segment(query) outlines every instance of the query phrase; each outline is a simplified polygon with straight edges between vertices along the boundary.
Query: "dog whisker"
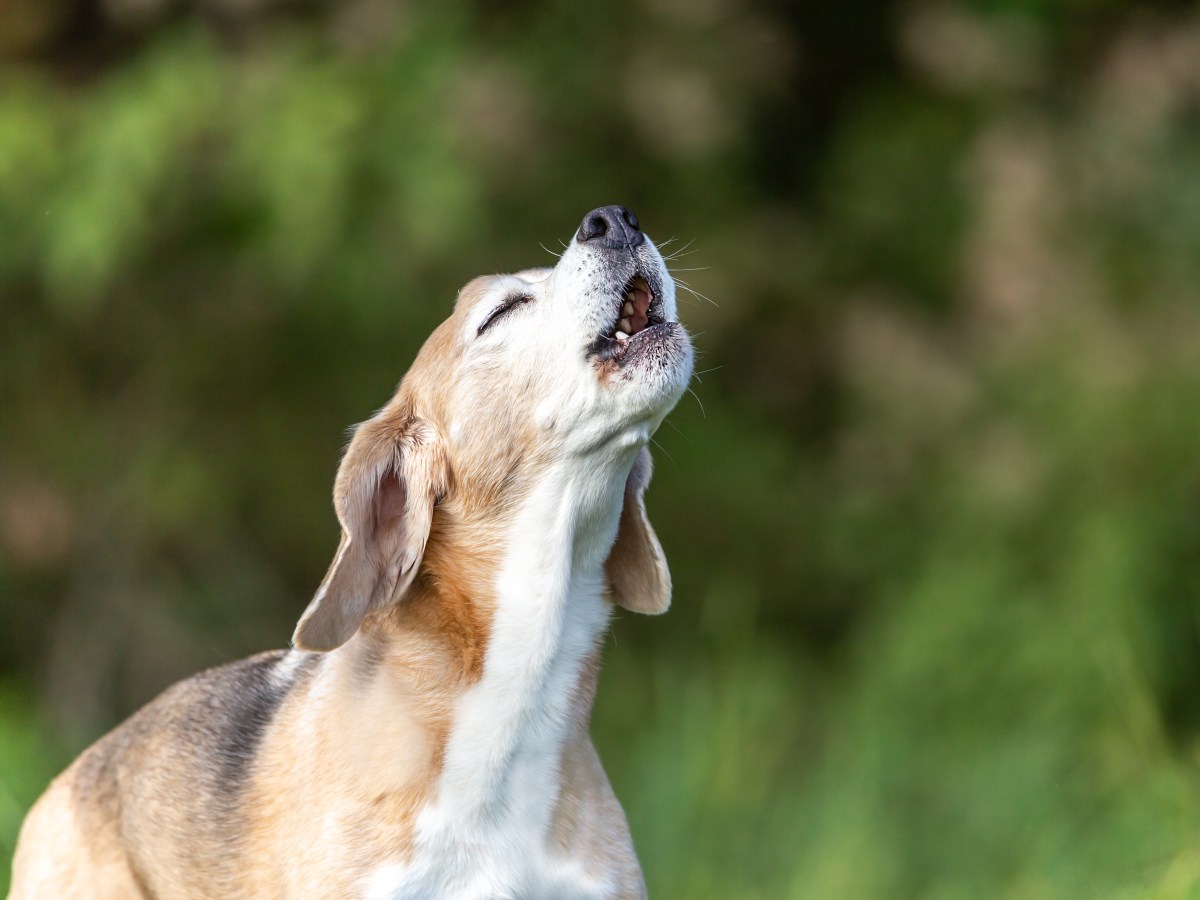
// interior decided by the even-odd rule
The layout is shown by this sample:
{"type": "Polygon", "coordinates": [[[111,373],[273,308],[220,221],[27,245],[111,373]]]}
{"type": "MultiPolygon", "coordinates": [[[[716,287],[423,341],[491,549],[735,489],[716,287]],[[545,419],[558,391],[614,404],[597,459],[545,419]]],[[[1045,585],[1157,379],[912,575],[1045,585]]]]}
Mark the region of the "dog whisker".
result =
{"type": "Polygon", "coordinates": [[[658,441],[651,437],[651,443],[661,451],[673,465],[677,464],[670,454],[658,441]]]}
{"type": "Polygon", "coordinates": [[[669,418],[664,421],[669,425],[685,440],[690,440],[687,434],[683,431],[669,418]]]}
{"type": "Polygon", "coordinates": [[[694,296],[707,302],[715,307],[719,307],[719,304],[718,304],[706,295],[690,286],[686,281],[676,278],[675,280],[676,284],[683,287],[683,288],[694,296]]]}
{"type": "Polygon", "coordinates": [[[686,254],[695,240],[694,238],[688,241],[673,253],[665,258],[666,262],[672,260],[686,254]]]}

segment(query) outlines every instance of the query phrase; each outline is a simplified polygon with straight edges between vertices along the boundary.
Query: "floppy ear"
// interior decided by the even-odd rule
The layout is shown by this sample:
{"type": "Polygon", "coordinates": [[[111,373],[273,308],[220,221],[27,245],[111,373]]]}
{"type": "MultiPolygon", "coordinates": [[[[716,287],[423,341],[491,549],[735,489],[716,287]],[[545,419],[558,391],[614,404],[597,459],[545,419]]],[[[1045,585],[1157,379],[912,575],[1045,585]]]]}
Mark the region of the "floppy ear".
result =
{"type": "Polygon", "coordinates": [[[646,514],[643,495],[650,479],[652,464],[648,449],[644,448],[638,454],[627,480],[617,536],[606,564],[606,571],[614,601],[624,608],[636,612],[655,615],[666,612],[671,602],[671,578],[662,548],[646,514]]]}
{"type": "Polygon", "coordinates": [[[296,648],[325,652],[343,644],[356,632],[367,614],[400,599],[417,573],[430,531],[435,500],[445,491],[446,466],[441,446],[433,429],[402,408],[386,408],[357,429],[340,466],[335,484],[334,503],[342,531],[341,543],[324,580],[299,621],[292,639],[296,648]]]}

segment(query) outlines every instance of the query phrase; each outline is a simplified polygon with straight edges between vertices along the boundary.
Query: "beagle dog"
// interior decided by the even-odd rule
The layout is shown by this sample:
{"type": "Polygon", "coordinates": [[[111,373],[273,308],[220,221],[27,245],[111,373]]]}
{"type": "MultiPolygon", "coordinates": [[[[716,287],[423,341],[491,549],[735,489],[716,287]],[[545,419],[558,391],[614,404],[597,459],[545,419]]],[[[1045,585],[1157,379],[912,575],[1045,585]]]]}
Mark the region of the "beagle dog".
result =
{"type": "Polygon", "coordinates": [[[330,898],[494,900],[498,898],[640,898],[647,893],[626,820],[588,734],[602,641],[614,604],[642,613],[661,614],[670,604],[670,575],[642,501],[652,468],[646,444],[689,383],[694,358],[689,338],[677,319],[675,287],[661,256],[628,208],[609,206],[590,211],[556,266],[474,279],[460,291],[452,315],[430,335],[391,401],[355,431],[337,474],[333,499],[343,534],[328,572],[295,629],[292,646],[198,674],[172,687],[85,751],[46,791],[23,822],[9,900],[330,898]]]}

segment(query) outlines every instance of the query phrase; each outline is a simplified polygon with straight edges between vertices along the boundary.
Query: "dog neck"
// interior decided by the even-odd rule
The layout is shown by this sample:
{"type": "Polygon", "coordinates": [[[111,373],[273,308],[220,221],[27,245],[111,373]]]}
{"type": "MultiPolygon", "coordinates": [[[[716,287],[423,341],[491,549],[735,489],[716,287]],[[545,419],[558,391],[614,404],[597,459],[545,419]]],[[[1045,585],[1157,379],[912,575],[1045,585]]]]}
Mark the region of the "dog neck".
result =
{"type": "Polygon", "coordinates": [[[499,530],[483,540],[478,529],[465,524],[437,527],[428,552],[434,572],[367,634],[343,648],[358,658],[383,653],[392,662],[381,670],[406,681],[420,679],[426,696],[431,677],[445,685],[434,726],[446,736],[420,830],[445,841],[447,832],[485,826],[544,833],[557,798],[560,763],[566,741],[586,732],[595,690],[600,638],[610,618],[603,568],[615,537],[632,451],[607,464],[561,464],[541,473],[499,530]],[[443,660],[432,667],[403,658],[411,649],[414,631],[441,640],[442,652],[424,656],[443,660]]]}
{"type": "Polygon", "coordinates": [[[494,612],[480,680],[461,695],[455,710],[439,785],[440,801],[458,814],[474,812],[493,817],[500,809],[521,815],[513,806],[545,805],[558,795],[546,781],[557,778],[562,745],[573,729],[586,726],[590,711],[590,690],[580,690],[596,657],[599,638],[609,620],[609,604],[604,595],[603,560],[614,539],[620,508],[620,483],[614,490],[565,466],[541,479],[512,519],[504,536],[494,589],[494,612]]]}

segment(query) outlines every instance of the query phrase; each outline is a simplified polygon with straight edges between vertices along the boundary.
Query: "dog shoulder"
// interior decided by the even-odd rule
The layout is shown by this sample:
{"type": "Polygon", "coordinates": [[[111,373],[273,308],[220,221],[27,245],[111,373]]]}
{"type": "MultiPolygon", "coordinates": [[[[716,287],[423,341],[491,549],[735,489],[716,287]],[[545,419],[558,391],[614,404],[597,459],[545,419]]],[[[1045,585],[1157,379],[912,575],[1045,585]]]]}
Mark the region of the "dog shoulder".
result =
{"type": "Polygon", "coordinates": [[[319,654],[296,651],[271,651],[200,673],[174,686],[127,724],[138,734],[143,749],[163,741],[153,754],[156,760],[163,754],[181,754],[184,766],[194,767],[218,795],[232,796],[244,789],[266,732],[288,696],[307,685],[321,658],[319,654]]]}
{"type": "Polygon", "coordinates": [[[189,882],[193,891],[200,882],[232,893],[236,856],[247,817],[244,802],[262,742],[275,716],[290,695],[304,689],[319,663],[319,655],[293,651],[272,651],[202,672],[174,685],[84,752],[56,783],[58,817],[69,817],[82,834],[111,835],[115,846],[123,846],[127,863],[137,882],[150,896],[189,882]]]}

